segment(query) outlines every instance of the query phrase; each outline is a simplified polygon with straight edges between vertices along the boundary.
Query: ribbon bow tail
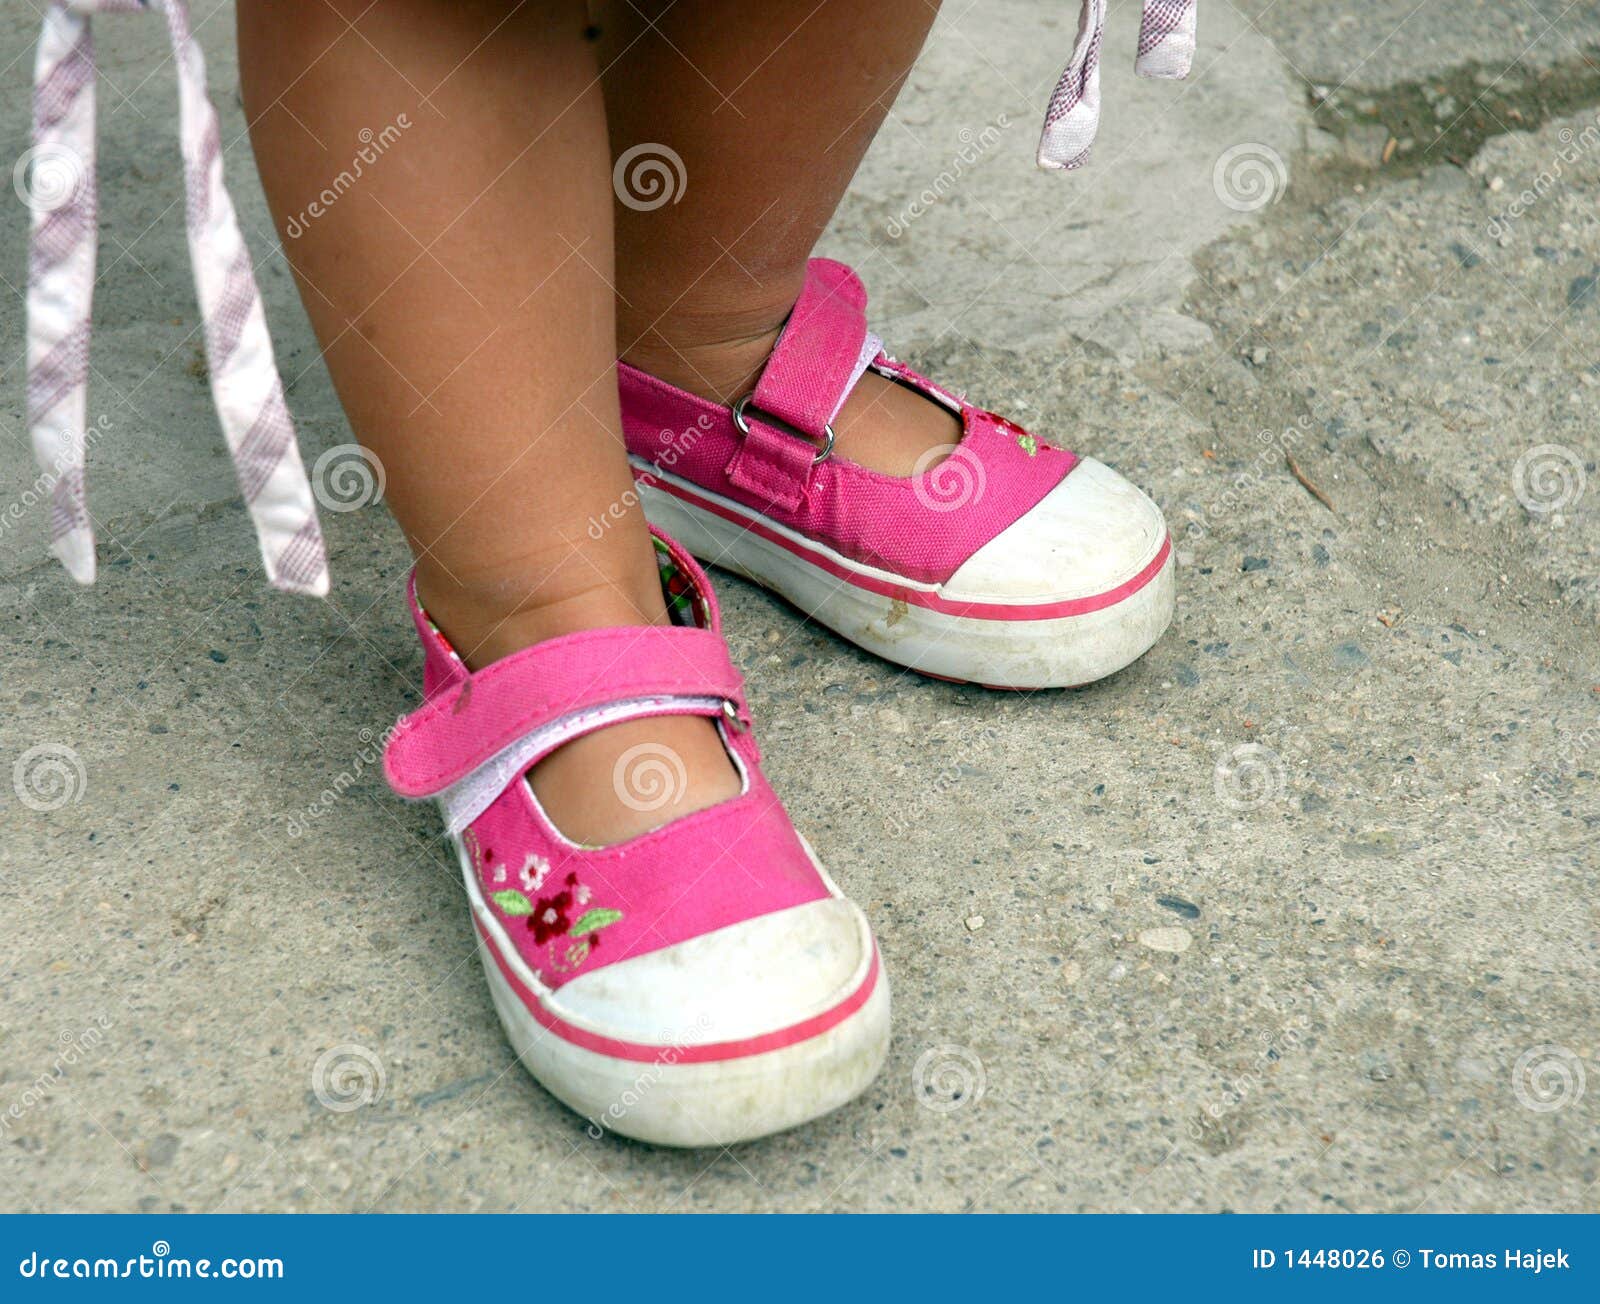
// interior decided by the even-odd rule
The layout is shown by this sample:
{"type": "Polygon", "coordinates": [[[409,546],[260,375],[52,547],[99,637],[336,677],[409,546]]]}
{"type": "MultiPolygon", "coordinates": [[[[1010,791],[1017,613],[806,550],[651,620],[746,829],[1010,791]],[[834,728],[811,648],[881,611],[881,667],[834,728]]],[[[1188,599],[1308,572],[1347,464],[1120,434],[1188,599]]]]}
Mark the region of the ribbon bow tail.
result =
{"type": "Polygon", "coordinates": [[[181,141],[187,191],[187,230],[197,294],[204,326],[211,389],[242,492],[254,523],[269,581],[282,590],[321,596],[330,590],[326,558],[313,498],[282,389],[251,258],[224,183],[219,121],[207,93],[203,55],[191,36],[182,0],[166,0],[166,11],[178,73],[181,141]]]}
{"type": "Polygon", "coordinates": [[[162,11],[166,18],[178,76],[180,139],[187,195],[186,227],[204,333],[213,398],[271,583],[290,592],[324,595],[330,588],[324,547],[315,507],[277,371],[255,275],[222,174],[222,153],[217,116],[207,94],[203,58],[191,35],[184,0],[54,0],[47,10],[36,58],[33,109],[34,144],[28,156],[31,227],[28,279],[28,424],[36,458],[51,496],[51,546],[76,581],[95,581],[95,546],[84,490],[89,335],[97,248],[95,158],[95,63],[89,22],[91,13],[162,11]]]}
{"type": "Polygon", "coordinates": [[[1038,167],[1052,170],[1069,170],[1081,167],[1087,162],[1098,128],[1100,116],[1100,56],[1104,33],[1105,0],[1083,0],[1077,37],[1072,55],[1053,92],[1047,109],[1037,154],[1038,167]]]}
{"type": "MultiPolygon", "coordinates": [[[[1072,55],[1050,99],[1036,157],[1040,167],[1053,170],[1072,170],[1087,164],[1100,122],[1100,85],[1099,68],[1105,21],[1105,0],[1082,0],[1078,36],[1072,55]]],[[[1188,76],[1195,52],[1197,0],[1143,0],[1141,24],[1135,67],[1137,75],[1150,78],[1177,79],[1188,76]]]]}
{"type": "Polygon", "coordinates": [[[40,473],[38,491],[50,495],[50,548],[78,583],[92,584],[96,573],[94,536],[86,504],[84,473],[86,437],[89,321],[97,251],[97,197],[95,175],[95,70],[90,26],[84,16],[53,5],[46,13],[36,55],[33,100],[33,143],[26,160],[26,196],[31,211],[27,292],[27,425],[40,473]]]}
{"type": "Polygon", "coordinates": [[[1181,79],[1189,76],[1196,47],[1197,0],[1144,0],[1135,71],[1138,76],[1160,79],[1181,79]]]}

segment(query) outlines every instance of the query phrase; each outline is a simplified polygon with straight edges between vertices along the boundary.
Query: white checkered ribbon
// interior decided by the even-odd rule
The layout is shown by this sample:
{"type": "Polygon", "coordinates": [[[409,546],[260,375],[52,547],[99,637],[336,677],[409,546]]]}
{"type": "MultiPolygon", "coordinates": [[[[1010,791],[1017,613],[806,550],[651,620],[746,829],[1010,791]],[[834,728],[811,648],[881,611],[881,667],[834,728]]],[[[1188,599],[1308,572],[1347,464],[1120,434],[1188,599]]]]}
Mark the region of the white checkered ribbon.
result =
{"type": "Polygon", "coordinates": [[[206,91],[203,56],[192,38],[183,0],[51,0],[37,50],[33,104],[33,143],[26,160],[26,195],[32,214],[27,296],[28,422],[35,455],[52,496],[51,547],[75,580],[89,585],[96,578],[95,548],[84,483],[90,319],[97,249],[97,191],[95,159],[95,72],[90,14],[162,12],[169,28],[179,89],[179,129],[187,195],[186,224],[206,347],[212,393],[240,486],[255,525],[268,578],[278,589],[323,596],[330,587],[322,536],[273,355],[251,261],[224,183],[218,121],[206,91]]]}
{"type": "MultiPolygon", "coordinates": [[[[1073,54],[1054,91],[1047,110],[1037,156],[1039,167],[1055,170],[1077,169],[1087,163],[1100,121],[1100,60],[1106,12],[1106,0],[1082,0],[1078,35],[1073,54]]],[[[1151,78],[1178,79],[1188,76],[1196,47],[1196,0],[1143,0],[1142,20],[1135,69],[1138,75],[1151,78]]]]}

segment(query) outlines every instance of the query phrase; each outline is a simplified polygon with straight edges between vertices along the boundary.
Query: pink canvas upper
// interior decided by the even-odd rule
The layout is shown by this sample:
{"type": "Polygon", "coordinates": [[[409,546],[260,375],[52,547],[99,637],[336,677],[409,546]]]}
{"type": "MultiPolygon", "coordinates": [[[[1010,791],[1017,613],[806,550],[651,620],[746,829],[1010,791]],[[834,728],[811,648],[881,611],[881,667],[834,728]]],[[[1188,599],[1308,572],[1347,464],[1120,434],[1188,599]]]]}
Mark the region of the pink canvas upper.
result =
{"type": "Polygon", "coordinates": [[[964,434],[948,455],[917,476],[897,477],[867,469],[836,454],[817,460],[827,441],[827,427],[861,372],[861,354],[868,340],[865,291],[853,270],[830,259],[812,259],[805,287],[745,409],[749,433],[741,433],[729,408],[688,393],[626,364],[618,364],[624,428],[630,454],[761,514],[858,562],[922,583],[943,583],[977,551],[1038,504],[1075,467],[1076,456],[1038,440],[1017,425],[951,394],[879,351],[870,360],[874,368],[960,413],[964,434]]]}
{"type": "MultiPolygon", "coordinates": [[[[494,758],[528,737],[560,739],[535,751],[535,757],[612,719],[689,712],[724,720],[724,737],[747,780],[742,795],[615,846],[586,849],[566,839],[543,812],[524,776],[532,760],[521,756],[509,779],[460,833],[482,896],[521,958],[547,987],[557,988],[583,973],[773,911],[826,898],[831,894],[762,774],[739,676],[728,657],[714,595],[693,558],[658,531],[658,552],[669,597],[683,624],[588,631],[548,641],[472,673],[410,595],[411,610],[425,654],[424,704],[397,724],[384,755],[390,784],[405,797],[445,799],[478,776],[495,777],[494,758]]],[[[670,774],[671,756],[654,758],[670,774]]]]}

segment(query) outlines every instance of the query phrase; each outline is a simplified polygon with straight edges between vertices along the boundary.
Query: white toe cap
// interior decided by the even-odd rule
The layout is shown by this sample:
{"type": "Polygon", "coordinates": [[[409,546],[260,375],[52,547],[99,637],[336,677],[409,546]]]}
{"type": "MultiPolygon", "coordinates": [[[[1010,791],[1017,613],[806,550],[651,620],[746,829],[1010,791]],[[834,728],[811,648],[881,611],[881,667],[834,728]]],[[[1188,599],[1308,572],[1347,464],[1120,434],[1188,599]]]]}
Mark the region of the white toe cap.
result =
{"type": "Polygon", "coordinates": [[[965,561],[939,591],[946,599],[994,602],[1055,602],[1095,596],[1113,590],[1141,573],[1155,560],[1167,536],[1164,518],[1154,502],[1120,474],[1100,462],[1085,458],[1039,503],[965,561]]]}
{"type": "Polygon", "coordinates": [[[605,1035],[644,1044],[690,1046],[745,1039],[781,1030],[832,1010],[859,988],[871,968],[874,942],[861,911],[844,898],[827,898],[764,915],[586,973],[557,990],[552,1007],[565,1019],[605,1035]]]}

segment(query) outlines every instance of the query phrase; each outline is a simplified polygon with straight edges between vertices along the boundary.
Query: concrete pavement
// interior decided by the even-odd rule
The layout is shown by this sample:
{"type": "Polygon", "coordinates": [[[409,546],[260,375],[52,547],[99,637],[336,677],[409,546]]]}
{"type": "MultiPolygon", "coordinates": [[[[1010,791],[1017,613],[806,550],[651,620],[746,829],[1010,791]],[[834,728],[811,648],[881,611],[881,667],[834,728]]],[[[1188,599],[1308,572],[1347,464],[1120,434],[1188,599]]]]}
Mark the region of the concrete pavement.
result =
{"type": "MultiPolygon", "coordinates": [[[[1595,8],[1543,0],[1498,4],[1205,0],[1196,80],[1183,86],[1134,81],[1129,3],[1114,6],[1098,162],[1071,178],[1031,171],[1037,116],[1072,37],[1070,5],[998,0],[947,9],[825,246],[861,266],[896,355],[1129,474],[1161,502],[1178,541],[1180,606],[1168,637],[1127,673],[1080,692],[1004,696],[920,679],[868,658],[736,579],[718,580],[777,790],[836,875],[873,916],[895,984],[897,1038],[881,1080],[854,1106],[799,1132],[721,1153],[668,1153],[590,1136],[513,1062],[490,1007],[436,816],[391,797],[376,767],[376,736],[420,688],[413,641],[397,599],[406,553],[383,509],[325,514],[336,588],[324,605],[267,591],[205,391],[180,222],[171,79],[153,22],[103,23],[102,246],[91,405],[112,423],[89,468],[103,578],[81,591],[47,558],[40,512],[0,533],[0,768],[51,757],[67,799],[23,802],[1,783],[0,1208],[102,1210],[598,1209],[1596,1211],[1600,1206],[1600,892],[1597,387],[1600,382],[1600,88],[1586,59],[1600,41],[1595,8]]],[[[350,438],[271,235],[242,134],[228,5],[195,5],[223,117],[231,182],[252,242],[308,460],[350,438]]],[[[33,480],[21,414],[23,208],[1,225],[1,501],[33,480]]],[[[33,14],[0,16],[0,158],[24,152],[33,14]]]]}

